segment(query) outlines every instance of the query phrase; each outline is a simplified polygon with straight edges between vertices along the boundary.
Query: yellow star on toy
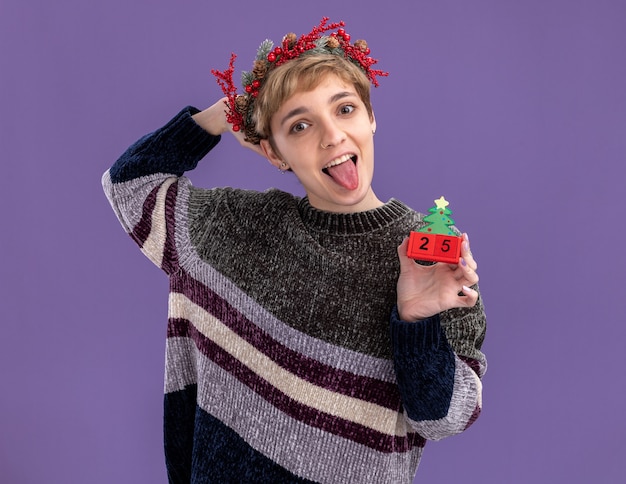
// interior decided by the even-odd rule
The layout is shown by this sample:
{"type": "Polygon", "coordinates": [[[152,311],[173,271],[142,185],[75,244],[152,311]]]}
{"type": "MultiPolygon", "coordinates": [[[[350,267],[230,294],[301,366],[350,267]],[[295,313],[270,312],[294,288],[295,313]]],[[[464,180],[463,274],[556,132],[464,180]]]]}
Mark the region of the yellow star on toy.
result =
{"type": "Polygon", "coordinates": [[[434,204],[435,203],[437,208],[440,209],[445,209],[449,204],[449,202],[443,197],[445,196],[442,196],[438,199],[434,200],[434,204]]]}

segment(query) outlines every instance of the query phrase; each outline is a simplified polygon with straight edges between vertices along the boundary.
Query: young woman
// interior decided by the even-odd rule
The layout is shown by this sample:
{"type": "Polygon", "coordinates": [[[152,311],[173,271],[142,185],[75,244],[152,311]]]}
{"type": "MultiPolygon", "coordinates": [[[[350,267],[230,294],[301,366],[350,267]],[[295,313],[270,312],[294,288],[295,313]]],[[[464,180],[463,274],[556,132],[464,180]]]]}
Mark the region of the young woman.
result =
{"type": "Polygon", "coordinates": [[[203,111],[188,106],[161,128],[134,143],[103,176],[103,186],[117,217],[145,254],[169,276],[170,286],[165,386],[165,450],[169,482],[357,482],[361,483],[412,482],[426,442],[462,432],[477,418],[481,408],[481,380],[487,363],[480,349],[486,329],[482,302],[477,291],[478,277],[466,234],[459,264],[419,264],[406,256],[407,234],[425,225],[423,216],[397,200],[380,201],[373,190],[375,118],[368,91],[378,75],[364,41],[351,43],[341,24],[328,24],[325,18],[312,32],[299,38],[289,34],[277,48],[264,41],[242,96],[232,85],[232,61],[228,71],[215,73],[227,96],[203,111]],[[307,192],[303,199],[273,188],[263,193],[229,188],[202,189],[194,187],[182,173],[193,169],[228,131],[280,170],[293,172],[307,192]]]}

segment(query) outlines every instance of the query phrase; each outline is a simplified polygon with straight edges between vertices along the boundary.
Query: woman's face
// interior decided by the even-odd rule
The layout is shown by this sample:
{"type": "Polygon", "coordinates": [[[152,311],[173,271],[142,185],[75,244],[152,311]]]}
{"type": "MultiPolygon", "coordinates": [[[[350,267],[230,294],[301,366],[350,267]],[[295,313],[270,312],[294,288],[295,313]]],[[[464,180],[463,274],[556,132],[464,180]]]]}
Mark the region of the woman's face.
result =
{"type": "Polygon", "coordinates": [[[281,169],[291,169],[303,185],[312,206],[321,210],[335,212],[355,212],[373,209],[382,205],[371,188],[374,166],[373,132],[376,126],[374,117],[370,118],[366,108],[353,86],[345,83],[335,75],[327,75],[313,91],[297,92],[285,102],[271,119],[272,146],[268,140],[261,140],[261,147],[272,164],[281,169]]]}

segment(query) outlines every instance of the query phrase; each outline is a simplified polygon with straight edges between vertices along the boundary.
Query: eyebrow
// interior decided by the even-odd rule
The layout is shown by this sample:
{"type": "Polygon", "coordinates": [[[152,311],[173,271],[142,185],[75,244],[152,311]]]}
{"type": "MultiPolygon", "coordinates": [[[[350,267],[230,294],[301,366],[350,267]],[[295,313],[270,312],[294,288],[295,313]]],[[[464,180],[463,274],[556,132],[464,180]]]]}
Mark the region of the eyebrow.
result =
{"type": "MultiPolygon", "coordinates": [[[[307,112],[309,110],[305,107],[297,107],[290,111],[284,116],[280,122],[281,126],[291,118],[307,112]]],[[[354,96],[355,94],[354,92],[346,91],[341,91],[331,96],[328,101],[328,104],[332,104],[346,97],[354,96]]]]}

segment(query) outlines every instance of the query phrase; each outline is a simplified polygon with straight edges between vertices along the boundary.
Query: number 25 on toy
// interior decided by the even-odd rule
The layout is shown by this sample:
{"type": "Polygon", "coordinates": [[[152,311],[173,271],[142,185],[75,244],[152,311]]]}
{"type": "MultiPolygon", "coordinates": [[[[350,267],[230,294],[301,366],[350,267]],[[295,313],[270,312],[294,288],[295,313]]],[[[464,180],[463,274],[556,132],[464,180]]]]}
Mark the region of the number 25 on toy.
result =
{"type": "Polygon", "coordinates": [[[437,262],[458,263],[460,255],[461,242],[461,238],[457,236],[453,236],[415,232],[411,232],[409,236],[409,244],[407,252],[408,257],[420,260],[437,262]]]}

